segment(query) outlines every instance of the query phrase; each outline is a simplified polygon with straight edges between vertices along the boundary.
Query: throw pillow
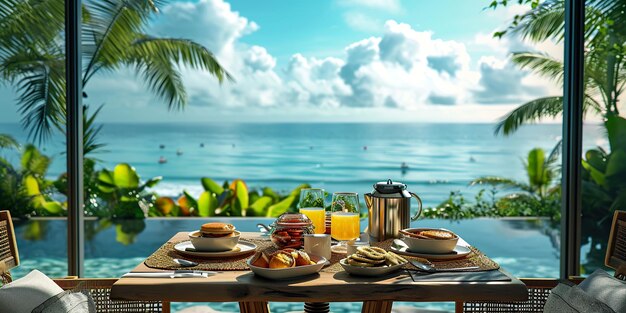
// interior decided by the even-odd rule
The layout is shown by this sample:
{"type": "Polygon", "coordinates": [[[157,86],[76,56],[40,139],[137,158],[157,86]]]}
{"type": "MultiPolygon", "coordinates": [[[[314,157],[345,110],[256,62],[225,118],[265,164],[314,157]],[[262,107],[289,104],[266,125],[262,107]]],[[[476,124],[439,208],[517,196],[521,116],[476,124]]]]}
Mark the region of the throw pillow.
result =
{"type": "Polygon", "coordinates": [[[578,286],[588,294],[611,307],[616,313],[626,313],[626,281],[623,281],[614,277],[602,269],[597,269],[578,286]]]}
{"type": "Polygon", "coordinates": [[[96,311],[94,302],[88,290],[67,290],[50,298],[33,310],[32,313],[95,313],[96,311]]]}
{"type": "Polygon", "coordinates": [[[0,290],[0,312],[25,313],[29,313],[35,308],[48,299],[64,291],[49,278],[38,270],[34,270],[25,276],[1,287],[0,290]]]}
{"type": "Polygon", "coordinates": [[[544,313],[584,313],[588,312],[603,313],[615,313],[610,307],[586,293],[578,286],[568,281],[563,281],[552,289],[544,307],[544,313]]]}

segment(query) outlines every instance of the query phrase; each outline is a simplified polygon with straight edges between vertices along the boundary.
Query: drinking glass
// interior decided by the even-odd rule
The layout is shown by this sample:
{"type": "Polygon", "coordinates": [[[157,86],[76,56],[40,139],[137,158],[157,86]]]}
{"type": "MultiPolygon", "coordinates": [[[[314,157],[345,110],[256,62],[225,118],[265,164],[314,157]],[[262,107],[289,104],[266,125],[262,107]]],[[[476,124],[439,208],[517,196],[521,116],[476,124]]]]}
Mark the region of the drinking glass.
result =
{"type": "Polygon", "coordinates": [[[358,239],[360,236],[360,212],[358,194],[349,192],[337,192],[333,194],[331,208],[331,234],[332,238],[339,240],[341,245],[345,247],[346,241],[358,239]]]}
{"type": "Polygon", "coordinates": [[[301,189],[299,206],[299,212],[306,215],[312,222],[314,227],[314,232],[317,234],[324,234],[326,229],[325,220],[325,205],[324,203],[325,193],[323,189],[315,188],[305,188],[301,189]]]}

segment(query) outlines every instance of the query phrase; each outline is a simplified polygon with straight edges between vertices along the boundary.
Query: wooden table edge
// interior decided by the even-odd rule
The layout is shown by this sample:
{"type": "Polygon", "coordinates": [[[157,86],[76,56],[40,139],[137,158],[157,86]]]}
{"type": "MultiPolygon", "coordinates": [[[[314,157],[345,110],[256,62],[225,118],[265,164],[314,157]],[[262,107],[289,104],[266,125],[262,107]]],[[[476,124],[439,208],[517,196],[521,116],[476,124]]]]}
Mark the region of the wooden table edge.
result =
{"type": "MultiPolygon", "coordinates": [[[[149,283],[137,284],[147,278],[121,278],[113,284],[110,296],[111,300],[151,300],[173,302],[302,302],[347,302],[380,301],[438,302],[473,301],[524,301],[528,299],[528,290],[523,282],[503,269],[498,269],[504,274],[509,277],[511,281],[475,282],[470,284],[479,284],[483,287],[499,286],[500,292],[496,295],[475,293],[455,294],[452,298],[445,289],[458,289],[454,287],[467,282],[419,282],[394,285],[389,283],[377,284],[376,291],[370,296],[362,293],[358,296],[353,296],[345,291],[346,281],[339,284],[326,283],[322,286],[293,286],[286,290],[274,290],[269,287],[265,288],[264,293],[257,293],[246,290],[216,297],[208,297],[201,299],[197,297],[175,297],[176,292],[168,292],[164,295],[150,290],[156,288],[164,288],[177,290],[190,282],[197,283],[196,278],[178,278],[174,279],[166,278],[153,278],[147,279],[149,283]],[[331,295],[312,298],[306,295],[306,290],[314,288],[330,288],[343,289],[331,295]],[[427,298],[422,298],[421,294],[415,295],[411,291],[429,294],[425,288],[437,288],[438,295],[431,295],[427,298]],[[398,286],[407,291],[400,296],[390,288],[396,290],[398,286]],[[125,294],[124,290],[132,290],[134,295],[129,297],[125,294]],[[151,287],[140,292],[137,287],[151,287]],[[506,287],[506,291],[501,290],[506,287]]],[[[149,268],[142,262],[132,271],[151,272],[158,272],[162,270],[149,268]]],[[[235,276],[251,273],[250,271],[227,271],[217,274],[235,276]]],[[[186,236],[188,232],[179,232],[167,242],[179,241],[182,236],[186,236]]],[[[231,287],[240,284],[235,280],[215,287],[231,287]]],[[[336,274],[334,273],[322,273],[323,277],[336,274]]],[[[259,235],[256,233],[242,233],[246,235],[259,235]]],[[[370,283],[362,282],[359,284],[370,285],[370,283]]],[[[273,282],[268,282],[269,286],[273,282]]]]}

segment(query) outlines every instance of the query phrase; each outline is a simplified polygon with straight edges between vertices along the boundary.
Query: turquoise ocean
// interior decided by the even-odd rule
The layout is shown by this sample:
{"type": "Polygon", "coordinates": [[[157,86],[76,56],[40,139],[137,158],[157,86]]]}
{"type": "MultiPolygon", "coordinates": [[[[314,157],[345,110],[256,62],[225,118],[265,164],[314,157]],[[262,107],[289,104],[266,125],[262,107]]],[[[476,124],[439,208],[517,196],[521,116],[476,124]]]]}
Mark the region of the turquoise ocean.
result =
{"type": "MultiPolygon", "coordinates": [[[[99,160],[98,167],[111,167],[120,162],[130,163],[144,179],[162,175],[163,181],[153,189],[161,195],[176,196],[184,189],[195,195],[201,192],[200,177],[209,177],[219,182],[239,178],[244,179],[251,188],[268,186],[286,192],[304,182],[331,192],[340,191],[369,192],[374,182],[391,179],[406,183],[410,190],[420,195],[426,204],[435,205],[447,197],[451,190],[474,191],[466,186],[470,180],[479,176],[494,175],[524,180],[525,174],[522,161],[530,149],[537,147],[550,151],[561,138],[561,127],[557,124],[527,125],[511,136],[495,136],[493,124],[442,124],[334,123],[225,124],[215,123],[121,124],[105,123],[97,141],[107,144],[102,152],[91,155],[99,160]],[[163,165],[158,162],[161,156],[167,160],[163,165]],[[408,169],[401,170],[402,163],[408,164],[408,169]]],[[[55,158],[48,174],[52,179],[65,171],[64,138],[54,135],[44,144],[45,153],[55,158]]],[[[607,145],[601,128],[597,125],[585,125],[584,148],[607,145]]],[[[27,133],[16,124],[0,124],[0,133],[12,134],[22,142],[27,140],[27,133]]]]}

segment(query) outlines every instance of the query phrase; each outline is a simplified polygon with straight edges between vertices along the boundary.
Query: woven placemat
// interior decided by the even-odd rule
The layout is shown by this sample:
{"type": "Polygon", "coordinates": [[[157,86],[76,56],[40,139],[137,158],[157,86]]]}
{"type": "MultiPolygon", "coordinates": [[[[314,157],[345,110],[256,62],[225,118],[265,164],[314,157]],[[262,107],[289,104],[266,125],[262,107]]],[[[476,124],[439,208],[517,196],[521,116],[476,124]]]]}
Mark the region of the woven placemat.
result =
{"type": "MultiPolygon", "coordinates": [[[[198,265],[193,267],[186,267],[183,269],[210,271],[226,271],[249,270],[246,261],[253,253],[230,258],[215,259],[197,258],[192,257],[178,253],[173,247],[180,242],[168,242],[162,246],[143,262],[148,267],[158,269],[174,270],[184,268],[172,260],[175,258],[180,258],[198,263],[198,265]]],[[[268,240],[241,238],[244,240],[254,243],[260,251],[273,247],[272,242],[268,240]]]]}
{"type": "MultiPolygon", "coordinates": [[[[472,246],[468,246],[471,252],[466,256],[457,259],[447,260],[429,260],[422,258],[403,255],[401,256],[405,258],[411,260],[411,259],[426,263],[430,262],[434,268],[443,270],[444,269],[456,268],[477,267],[479,268],[462,270],[468,272],[495,270],[500,268],[499,264],[488,257],[478,249],[472,246]]],[[[389,251],[391,251],[390,247],[391,247],[393,240],[387,240],[382,242],[371,244],[389,251]]],[[[415,269],[415,267],[409,263],[405,268],[411,269],[415,269]]]]}
{"type": "MultiPolygon", "coordinates": [[[[173,270],[183,268],[172,260],[175,258],[181,258],[199,263],[198,266],[184,268],[193,270],[222,271],[250,270],[245,262],[253,253],[233,258],[213,259],[194,258],[184,255],[184,256],[175,251],[174,247],[178,242],[173,243],[166,243],[144,261],[145,265],[151,268],[173,270]]],[[[485,271],[498,269],[499,265],[494,261],[490,259],[479,250],[470,246],[472,252],[467,256],[459,259],[440,261],[430,261],[436,269],[441,269],[471,267],[478,266],[478,269],[469,269],[465,271],[485,271]]],[[[330,261],[330,265],[324,267],[321,271],[329,273],[336,273],[344,270],[338,262],[347,256],[344,254],[337,254],[333,253],[330,261]]],[[[266,240],[241,238],[257,245],[257,251],[263,251],[270,254],[277,250],[273,245],[271,241],[266,240]]],[[[373,246],[377,246],[389,251],[391,246],[392,240],[388,240],[377,243],[372,243],[373,246]]],[[[414,259],[424,262],[428,261],[421,258],[406,256],[402,256],[408,259],[414,259]]],[[[407,264],[404,268],[411,269],[415,269],[413,265],[407,264]]]]}

